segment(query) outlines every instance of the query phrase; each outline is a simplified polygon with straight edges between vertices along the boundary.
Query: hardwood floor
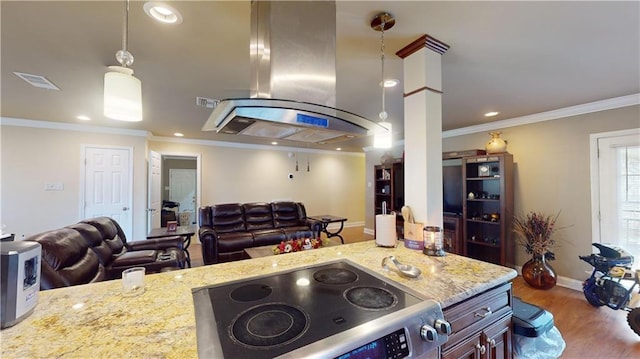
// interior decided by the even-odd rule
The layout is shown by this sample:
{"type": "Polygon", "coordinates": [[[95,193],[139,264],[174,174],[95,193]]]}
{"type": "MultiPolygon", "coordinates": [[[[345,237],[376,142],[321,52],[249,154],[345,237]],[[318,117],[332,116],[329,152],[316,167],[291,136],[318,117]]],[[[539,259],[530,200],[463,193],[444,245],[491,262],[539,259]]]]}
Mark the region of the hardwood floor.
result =
{"type": "MultiPolygon", "coordinates": [[[[617,311],[605,307],[595,308],[588,303],[581,292],[566,288],[557,286],[547,291],[534,289],[528,286],[520,276],[513,281],[513,294],[526,302],[542,307],[553,314],[555,324],[565,340],[566,346],[561,358],[571,359],[602,358],[640,358],[640,336],[636,335],[628,325],[626,319],[627,312],[621,310],[617,311]]],[[[346,243],[351,243],[374,238],[370,235],[363,234],[363,227],[348,227],[342,233],[346,243]]],[[[189,248],[191,254],[192,266],[203,266],[200,244],[194,243],[189,248]]]]}

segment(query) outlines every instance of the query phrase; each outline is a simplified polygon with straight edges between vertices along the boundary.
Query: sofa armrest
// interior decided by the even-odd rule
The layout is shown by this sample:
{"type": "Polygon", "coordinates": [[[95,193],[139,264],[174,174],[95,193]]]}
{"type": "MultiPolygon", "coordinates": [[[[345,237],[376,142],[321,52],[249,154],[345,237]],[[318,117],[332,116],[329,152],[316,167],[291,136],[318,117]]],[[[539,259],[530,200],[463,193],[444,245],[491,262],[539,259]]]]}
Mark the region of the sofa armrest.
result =
{"type": "Polygon", "coordinates": [[[180,249],[184,249],[184,238],[181,236],[172,236],[168,237],[164,237],[131,242],[126,242],[127,249],[132,251],[145,250],[159,250],[171,248],[176,247],[180,249]]]}
{"type": "Polygon", "coordinates": [[[316,238],[320,237],[320,233],[322,226],[322,222],[309,218],[305,218],[304,220],[304,224],[310,227],[311,230],[316,238]]]}
{"type": "Polygon", "coordinates": [[[157,252],[154,250],[141,250],[135,251],[127,252],[114,258],[114,259],[111,263],[111,267],[113,268],[132,267],[152,263],[156,261],[157,256],[157,252]]]}
{"type": "Polygon", "coordinates": [[[213,228],[209,227],[200,227],[198,232],[201,246],[203,261],[205,265],[213,264],[218,262],[218,247],[217,249],[218,236],[216,232],[213,228]]]}

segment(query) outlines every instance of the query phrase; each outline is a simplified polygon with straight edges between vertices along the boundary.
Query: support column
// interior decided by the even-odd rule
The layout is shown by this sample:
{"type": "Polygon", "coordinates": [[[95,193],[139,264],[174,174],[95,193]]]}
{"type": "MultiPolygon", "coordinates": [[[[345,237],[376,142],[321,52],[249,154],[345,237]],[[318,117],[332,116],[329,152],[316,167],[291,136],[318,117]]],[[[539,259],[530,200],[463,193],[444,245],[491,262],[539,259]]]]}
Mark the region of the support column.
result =
{"type": "Polygon", "coordinates": [[[441,57],[450,47],[429,35],[424,35],[417,40],[395,53],[404,60],[404,130],[405,159],[404,163],[405,179],[405,204],[411,208],[417,222],[422,222],[426,225],[443,227],[442,156],[442,96],[441,57]]]}

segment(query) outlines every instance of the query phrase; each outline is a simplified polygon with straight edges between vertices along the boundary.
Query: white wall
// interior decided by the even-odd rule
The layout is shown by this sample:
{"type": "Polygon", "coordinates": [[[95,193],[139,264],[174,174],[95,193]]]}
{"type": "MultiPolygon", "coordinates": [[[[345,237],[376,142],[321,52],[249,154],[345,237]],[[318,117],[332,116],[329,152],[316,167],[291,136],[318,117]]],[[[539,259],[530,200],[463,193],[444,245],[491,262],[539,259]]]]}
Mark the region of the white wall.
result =
{"type": "MultiPolygon", "coordinates": [[[[516,214],[522,214],[532,211],[541,211],[552,215],[561,211],[557,227],[568,227],[557,232],[556,238],[559,242],[554,251],[558,260],[550,262],[559,275],[579,280],[585,280],[585,271],[590,270],[589,265],[579,260],[577,256],[591,253],[591,224],[589,134],[640,127],[640,105],[598,112],[555,120],[501,129],[503,139],[508,141],[507,151],[514,155],[514,205],[516,214]]],[[[486,133],[477,133],[469,135],[445,138],[443,142],[443,151],[450,151],[470,149],[483,149],[490,136],[486,133]]],[[[529,258],[521,247],[516,246],[515,265],[523,265],[529,258]]]]}
{"type": "MultiPolygon", "coordinates": [[[[2,187],[0,223],[5,224],[7,232],[15,233],[17,239],[48,230],[62,227],[80,221],[80,184],[82,167],[81,162],[81,145],[104,145],[129,147],[133,148],[133,207],[132,212],[134,224],[133,239],[145,238],[146,229],[138,224],[146,222],[146,165],[145,154],[146,138],[142,136],[102,133],[83,132],[64,129],[57,129],[1,125],[2,170],[1,177],[2,187]],[[44,191],[45,182],[61,182],[64,186],[64,191],[44,191]]],[[[136,131],[141,134],[146,132],[136,131]]]]}
{"type": "Polygon", "coordinates": [[[148,143],[150,149],[157,152],[184,153],[199,153],[202,157],[202,205],[236,202],[268,202],[276,200],[294,200],[304,203],[308,215],[321,214],[331,214],[348,218],[347,224],[364,224],[365,204],[364,176],[365,158],[363,153],[321,152],[298,152],[294,149],[264,147],[259,149],[253,149],[181,142],[152,141],[148,143]],[[298,171],[295,170],[296,157],[298,161],[298,171]],[[310,172],[307,172],[307,158],[310,166],[310,172]],[[293,179],[288,178],[288,174],[293,174],[293,179]]]}
{"type": "Polygon", "coordinates": [[[133,204],[134,240],[146,238],[147,194],[147,153],[149,149],[162,152],[202,153],[202,205],[229,202],[252,202],[291,199],[303,202],[309,214],[332,214],[349,218],[347,225],[362,225],[364,221],[364,155],[351,153],[309,152],[310,172],[306,172],[307,152],[298,152],[299,171],[295,172],[295,159],[288,156],[289,150],[253,149],[173,142],[147,141],[146,131],[123,131],[111,129],[103,133],[91,132],[105,130],[86,126],[46,124],[43,128],[38,121],[19,121],[19,125],[8,125],[3,121],[0,131],[1,172],[0,223],[6,225],[5,231],[16,234],[18,238],[69,225],[80,220],[81,146],[86,144],[133,147],[133,204]],[[44,182],[62,182],[64,191],[44,191],[44,182]],[[289,172],[294,174],[293,181],[288,179],[289,172]]]}

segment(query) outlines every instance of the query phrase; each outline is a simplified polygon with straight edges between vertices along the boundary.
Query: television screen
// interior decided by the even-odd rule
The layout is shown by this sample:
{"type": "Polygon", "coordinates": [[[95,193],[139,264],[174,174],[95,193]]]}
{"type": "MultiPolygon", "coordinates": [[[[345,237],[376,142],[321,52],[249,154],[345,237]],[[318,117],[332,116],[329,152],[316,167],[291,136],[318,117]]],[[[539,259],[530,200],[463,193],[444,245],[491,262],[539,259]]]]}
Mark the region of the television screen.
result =
{"type": "Polygon", "coordinates": [[[462,178],[462,167],[461,160],[447,160],[443,162],[443,213],[461,215],[463,207],[462,178]]]}

